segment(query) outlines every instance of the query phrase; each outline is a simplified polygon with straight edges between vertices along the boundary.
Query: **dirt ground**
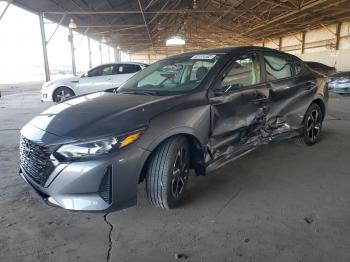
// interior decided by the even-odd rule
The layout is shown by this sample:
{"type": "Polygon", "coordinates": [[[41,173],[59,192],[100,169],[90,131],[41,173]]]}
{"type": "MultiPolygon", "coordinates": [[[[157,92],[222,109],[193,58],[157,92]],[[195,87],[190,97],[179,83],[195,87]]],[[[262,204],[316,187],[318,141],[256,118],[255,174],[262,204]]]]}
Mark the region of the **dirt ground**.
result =
{"type": "Polygon", "coordinates": [[[208,261],[311,262],[350,262],[350,97],[333,96],[330,101],[328,114],[320,143],[311,147],[298,146],[289,141],[264,146],[205,177],[191,177],[184,206],[170,211],[154,208],[146,201],[143,183],[139,187],[139,201],[136,207],[108,214],[106,218],[101,214],[73,212],[47,206],[31,190],[18,175],[18,151],[19,129],[36,114],[52,104],[40,104],[39,85],[34,84],[30,87],[22,86],[17,88],[1,87],[5,91],[0,99],[0,262],[52,261],[176,261],[175,254],[180,257],[177,261],[208,261]]]}

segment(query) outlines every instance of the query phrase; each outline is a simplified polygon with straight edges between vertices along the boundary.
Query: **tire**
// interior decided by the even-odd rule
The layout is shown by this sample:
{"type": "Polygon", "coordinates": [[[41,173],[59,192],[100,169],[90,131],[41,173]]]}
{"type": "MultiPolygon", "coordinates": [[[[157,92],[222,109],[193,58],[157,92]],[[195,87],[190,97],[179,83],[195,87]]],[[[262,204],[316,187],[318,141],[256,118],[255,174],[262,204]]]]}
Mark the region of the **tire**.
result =
{"type": "Polygon", "coordinates": [[[177,206],[182,200],[184,195],[189,173],[189,161],[190,159],[188,142],[184,136],[176,136],[165,141],[157,148],[151,157],[148,167],[146,177],[146,193],[149,200],[152,204],[160,208],[171,209],[177,206]]]}
{"type": "Polygon", "coordinates": [[[295,141],[299,144],[308,145],[310,146],[314,144],[320,139],[321,131],[322,131],[323,115],[322,111],[319,105],[312,103],[308,109],[306,113],[304,118],[303,123],[302,135],[296,138],[295,141]]]}
{"type": "Polygon", "coordinates": [[[57,103],[63,102],[64,101],[73,96],[75,96],[75,94],[70,88],[66,87],[58,87],[54,92],[53,97],[53,101],[57,103]]]}

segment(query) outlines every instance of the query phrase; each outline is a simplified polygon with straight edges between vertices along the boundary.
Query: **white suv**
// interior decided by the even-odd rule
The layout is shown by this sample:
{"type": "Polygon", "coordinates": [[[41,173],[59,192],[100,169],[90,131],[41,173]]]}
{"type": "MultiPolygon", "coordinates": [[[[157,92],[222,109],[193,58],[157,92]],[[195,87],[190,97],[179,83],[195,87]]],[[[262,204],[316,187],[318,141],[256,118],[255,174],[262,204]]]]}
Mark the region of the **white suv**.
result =
{"type": "Polygon", "coordinates": [[[81,76],[67,78],[49,81],[43,84],[41,92],[41,101],[48,101],[61,102],[72,96],[81,95],[105,90],[118,87],[139,71],[148,66],[147,64],[139,63],[111,63],[98,66],[89,70],[81,76]]]}

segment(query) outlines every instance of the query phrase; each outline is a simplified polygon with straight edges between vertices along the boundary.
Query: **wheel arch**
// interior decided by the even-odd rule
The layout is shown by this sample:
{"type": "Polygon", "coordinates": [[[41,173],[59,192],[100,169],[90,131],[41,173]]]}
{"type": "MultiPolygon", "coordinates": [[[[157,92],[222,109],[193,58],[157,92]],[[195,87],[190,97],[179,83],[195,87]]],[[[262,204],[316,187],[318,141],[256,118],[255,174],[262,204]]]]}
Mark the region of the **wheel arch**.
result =
{"type": "Polygon", "coordinates": [[[205,175],[205,160],[204,158],[205,154],[205,150],[198,136],[197,136],[191,132],[179,132],[177,133],[173,133],[161,139],[157,140],[157,144],[152,146],[151,152],[144,163],[139,177],[139,184],[145,180],[149,163],[154,154],[161,144],[170,139],[177,136],[185,136],[189,145],[190,153],[190,168],[195,170],[197,175],[205,175]]]}
{"type": "Polygon", "coordinates": [[[316,99],[311,102],[310,107],[312,103],[313,103],[317,104],[320,108],[322,113],[322,121],[325,117],[326,111],[326,106],[324,102],[319,98],[316,99]]]}

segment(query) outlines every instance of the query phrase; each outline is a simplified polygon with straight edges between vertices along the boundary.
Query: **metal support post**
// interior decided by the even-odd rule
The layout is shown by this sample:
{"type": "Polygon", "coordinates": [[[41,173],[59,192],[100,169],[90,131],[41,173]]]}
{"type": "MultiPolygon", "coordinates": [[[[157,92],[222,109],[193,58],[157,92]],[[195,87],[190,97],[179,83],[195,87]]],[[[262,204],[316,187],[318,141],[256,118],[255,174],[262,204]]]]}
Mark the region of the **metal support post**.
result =
{"type": "Polygon", "coordinates": [[[89,64],[89,68],[92,68],[92,57],[91,46],[90,39],[88,36],[88,52],[89,64]]]}
{"type": "Polygon", "coordinates": [[[50,81],[50,74],[48,58],[47,49],[47,44],[45,32],[45,27],[42,13],[40,13],[39,16],[39,20],[41,35],[42,45],[43,53],[44,65],[45,73],[45,77],[46,81],[50,81]]]}
{"type": "Polygon", "coordinates": [[[76,75],[76,68],[75,57],[75,53],[74,42],[73,33],[72,29],[69,29],[69,39],[71,50],[72,66],[72,72],[75,77],[76,75]]]}
{"type": "Polygon", "coordinates": [[[104,63],[103,62],[102,49],[102,45],[100,41],[99,45],[100,59],[100,64],[104,63]]]}

